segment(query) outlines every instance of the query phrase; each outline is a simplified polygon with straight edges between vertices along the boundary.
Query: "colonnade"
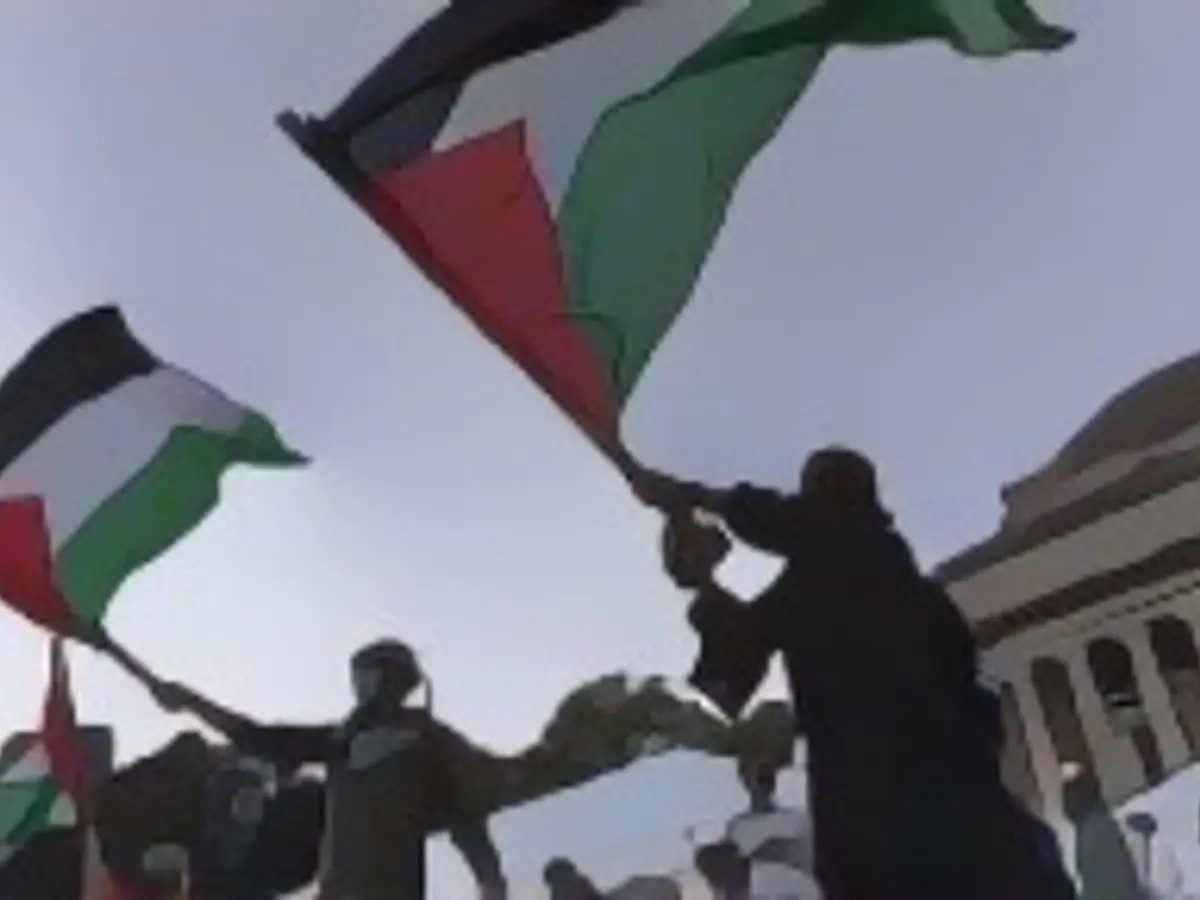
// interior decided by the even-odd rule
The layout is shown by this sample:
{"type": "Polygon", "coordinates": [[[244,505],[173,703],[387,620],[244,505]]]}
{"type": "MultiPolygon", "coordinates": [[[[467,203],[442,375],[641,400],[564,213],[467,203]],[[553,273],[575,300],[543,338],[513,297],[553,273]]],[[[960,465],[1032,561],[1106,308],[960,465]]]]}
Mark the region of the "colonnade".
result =
{"type": "Polygon", "coordinates": [[[1200,611],[1185,614],[1176,607],[1159,607],[1140,615],[1126,615],[1101,624],[1084,636],[1061,640],[1004,660],[997,670],[1007,737],[1003,766],[1007,783],[1035,809],[1055,818],[1063,813],[1063,785],[1069,778],[1091,773],[1102,797],[1113,806],[1164,780],[1170,774],[1200,756],[1200,654],[1195,636],[1200,628],[1200,611]]]}

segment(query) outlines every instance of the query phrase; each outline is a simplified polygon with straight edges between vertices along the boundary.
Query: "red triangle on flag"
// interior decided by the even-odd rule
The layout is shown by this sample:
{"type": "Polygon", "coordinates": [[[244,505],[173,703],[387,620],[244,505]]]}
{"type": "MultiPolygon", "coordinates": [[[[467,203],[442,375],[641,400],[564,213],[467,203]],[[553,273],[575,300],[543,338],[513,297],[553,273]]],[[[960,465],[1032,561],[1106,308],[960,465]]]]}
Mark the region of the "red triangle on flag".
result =
{"type": "Polygon", "coordinates": [[[35,496],[6,497],[0,503],[0,599],[30,620],[59,634],[71,634],[75,618],[69,605],[58,589],[55,577],[52,547],[42,498],[35,496]]]}

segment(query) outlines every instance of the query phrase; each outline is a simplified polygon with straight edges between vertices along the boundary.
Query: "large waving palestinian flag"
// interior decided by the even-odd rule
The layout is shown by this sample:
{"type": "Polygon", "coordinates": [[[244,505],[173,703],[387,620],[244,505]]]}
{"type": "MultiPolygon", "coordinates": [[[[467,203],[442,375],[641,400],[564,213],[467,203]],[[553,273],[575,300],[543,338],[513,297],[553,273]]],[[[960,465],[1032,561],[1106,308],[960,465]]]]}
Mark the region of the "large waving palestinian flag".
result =
{"type": "Polygon", "coordinates": [[[943,39],[965,55],[998,56],[1021,50],[1053,51],[1069,42],[1071,34],[1041,22],[1023,0],[454,0],[377,67],[323,121],[286,114],[279,121],[308,154],[351,195],[474,322],[601,444],[615,444],[620,412],[659,343],[689,298],[743,171],[779,127],[834,43],[887,44],[920,39],[943,39]]]}
{"type": "Polygon", "coordinates": [[[77,316],[54,328],[0,383],[0,598],[34,621],[62,634],[77,633],[79,625],[98,623],[117,589],[129,574],[164,551],[203,519],[217,502],[221,475],[232,464],[285,465],[302,463],[302,458],[282,444],[273,426],[259,414],[235,402],[193,376],[156,358],[129,330],[119,310],[104,306],[77,316]]]}

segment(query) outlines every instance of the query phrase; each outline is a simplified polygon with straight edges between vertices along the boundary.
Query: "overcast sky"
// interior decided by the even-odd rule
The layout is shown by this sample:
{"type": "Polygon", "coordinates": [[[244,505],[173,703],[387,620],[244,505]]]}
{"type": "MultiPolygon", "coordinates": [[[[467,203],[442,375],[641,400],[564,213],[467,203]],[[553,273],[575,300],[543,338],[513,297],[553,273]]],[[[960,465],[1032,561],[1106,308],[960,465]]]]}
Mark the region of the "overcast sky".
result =
{"type": "MultiPolygon", "coordinates": [[[[322,721],[347,708],[346,656],[360,643],[385,633],[414,641],[436,679],[438,710],[482,742],[509,749],[529,740],[568,686],[607,669],[684,673],[692,647],[680,604],[657,570],[656,525],[587,444],[273,128],[273,115],[287,105],[322,112],[434,6],[426,0],[206,0],[7,0],[0,15],[0,294],[5,314],[0,360],[11,361],[60,317],[115,298],[151,347],[274,417],[287,437],[316,460],[309,471],[241,472],[226,480],[226,503],[178,549],[131,581],[115,604],[112,631],[156,668],[259,716],[322,721]]],[[[805,450],[832,439],[856,443],[880,460],[889,500],[928,563],[990,532],[998,516],[997,488],[1041,463],[1107,396],[1148,369],[1200,346],[1195,240],[1200,132],[1195,115],[1200,14],[1183,0],[1063,4],[1053,14],[1081,31],[1079,44],[1058,56],[971,63],[938,46],[835,54],[778,139],[751,169],[696,297],[647,376],[629,414],[629,441],[648,461],[694,475],[790,482],[805,450]]],[[[105,661],[74,655],[83,718],[116,724],[122,759],[149,750],[178,727],[105,661]]],[[[0,670],[6,678],[0,733],[32,724],[44,681],[44,640],[23,623],[0,612],[0,670]]]]}

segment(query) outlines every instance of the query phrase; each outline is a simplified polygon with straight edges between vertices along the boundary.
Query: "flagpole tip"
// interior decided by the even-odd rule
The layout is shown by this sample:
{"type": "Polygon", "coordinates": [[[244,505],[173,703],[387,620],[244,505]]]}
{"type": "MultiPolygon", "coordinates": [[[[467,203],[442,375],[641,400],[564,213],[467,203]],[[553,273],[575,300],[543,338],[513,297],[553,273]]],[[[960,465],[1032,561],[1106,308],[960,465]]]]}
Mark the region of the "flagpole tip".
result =
{"type": "Polygon", "coordinates": [[[307,130],[306,118],[294,109],[288,109],[276,114],[275,121],[278,128],[294,140],[298,142],[302,140],[307,130]]]}

